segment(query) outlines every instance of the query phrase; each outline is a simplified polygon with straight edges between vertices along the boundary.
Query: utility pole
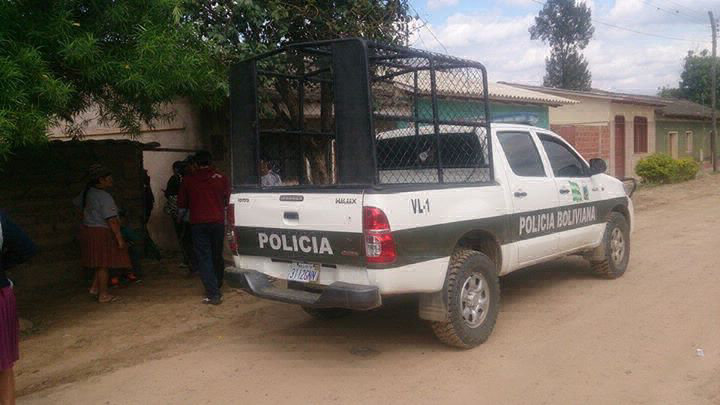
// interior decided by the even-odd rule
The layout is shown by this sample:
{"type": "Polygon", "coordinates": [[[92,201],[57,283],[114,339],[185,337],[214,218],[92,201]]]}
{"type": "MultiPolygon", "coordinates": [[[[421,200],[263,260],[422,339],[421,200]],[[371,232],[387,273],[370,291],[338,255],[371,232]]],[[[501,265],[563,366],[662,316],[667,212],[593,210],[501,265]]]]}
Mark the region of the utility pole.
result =
{"type": "Polygon", "coordinates": [[[717,172],[717,152],[716,148],[717,128],[716,90],[717,90],[716,80],[717,50],[717,30],[716,23],[712,11],[709,11],[712,33],[712,57],[711,80],[712,118],[711,152],[711,156],[713,169],[713,172],[717,172]]]}

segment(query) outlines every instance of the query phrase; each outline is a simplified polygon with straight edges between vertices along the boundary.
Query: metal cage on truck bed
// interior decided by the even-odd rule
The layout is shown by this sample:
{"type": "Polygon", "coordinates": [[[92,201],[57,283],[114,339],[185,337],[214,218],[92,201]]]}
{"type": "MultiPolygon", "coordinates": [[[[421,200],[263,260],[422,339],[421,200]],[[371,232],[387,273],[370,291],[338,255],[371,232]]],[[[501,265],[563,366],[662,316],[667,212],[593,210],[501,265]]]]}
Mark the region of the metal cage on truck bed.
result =
{"type": "Polygon", "coordinates": [[[241,62],[232,67],[230,77],[231,113],[231,141],[233,184],[236,188],[305,187],[404,185],[413,184],[483,184],[493,181],[487,75],[484,66],[477,62],[419,50],[353,38],[288,45],[241,62]]]}

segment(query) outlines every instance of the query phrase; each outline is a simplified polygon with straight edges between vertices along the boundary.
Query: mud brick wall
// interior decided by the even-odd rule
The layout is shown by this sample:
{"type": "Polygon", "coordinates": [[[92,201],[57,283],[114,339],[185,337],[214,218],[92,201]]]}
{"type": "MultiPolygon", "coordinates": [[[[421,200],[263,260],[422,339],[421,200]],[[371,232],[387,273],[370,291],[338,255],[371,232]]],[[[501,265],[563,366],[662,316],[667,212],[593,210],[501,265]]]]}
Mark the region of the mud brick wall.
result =
{"type": "Polygon", "coordinates": [[[33,259],[32,264],[12,273],[11,277],[17,283],[17,289],[49,287],[64,283],[80,283],[86,273],[79,265],[80,254],[77,236],[80,220],[79,212],[71,201],[82,192],[88,180],[86,176],[87,168],[94,163],[101,163],[113,171],[114,187],[111,191],[119,207],[128,211],[128,223],[134,227],[140,227],[143,217],[143,188],[142,184],[143,164],[142,144],[126,140],[107,140],[103,141],[86,141],[52,142],[37,148],[20,150],[0,167],[0,209],[5,210],[32,238],[40,249],[39,255],[33,259]]]}
{"type": "Polygon", "coordinates": [[[551,129],[567,141],[587,160],[594,158],[602,158],[610,166],[610,133],[608,125],[552,125],[551,129]]]}

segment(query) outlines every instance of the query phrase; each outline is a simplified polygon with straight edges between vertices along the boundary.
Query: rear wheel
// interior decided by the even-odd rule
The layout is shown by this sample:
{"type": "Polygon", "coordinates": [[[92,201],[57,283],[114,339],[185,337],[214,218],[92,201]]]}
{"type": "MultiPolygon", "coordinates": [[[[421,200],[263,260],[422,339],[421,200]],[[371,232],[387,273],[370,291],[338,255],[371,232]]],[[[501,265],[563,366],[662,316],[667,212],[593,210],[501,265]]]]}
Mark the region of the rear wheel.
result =
{"type": "Polygon", "coordinates": [[[350,315],[352,312],[352,310],[343,308],[322,308],[302,307],[305,312],[310,315],[314,318],[321,320],[329,320],[341,318],[350,315]]]}
{"type": "Polygon", "coordinates": [[[609,216],[603,240],[604,248],[604,259],[597,261],[591,261],[591,271],[597,276],[608,279],[614,279],[623,275],[627,268],[629,260],[630,248],[630,243],[629,226],[624,216],[617,212],[612,212],[609,216]]]}
{"type": "Polygon", "coordinates": [[[485,255],[477,251],[467,249],[457,250],[451,259],[447,274],[443,293],[447,303],[448,314],[446,322],[432,322],[433,331],[440,341],[448,345],[464,349],[468,349],[484,343],[492,332],[499,312],[500,294],[499,282],[495,264],[485,255]]]}

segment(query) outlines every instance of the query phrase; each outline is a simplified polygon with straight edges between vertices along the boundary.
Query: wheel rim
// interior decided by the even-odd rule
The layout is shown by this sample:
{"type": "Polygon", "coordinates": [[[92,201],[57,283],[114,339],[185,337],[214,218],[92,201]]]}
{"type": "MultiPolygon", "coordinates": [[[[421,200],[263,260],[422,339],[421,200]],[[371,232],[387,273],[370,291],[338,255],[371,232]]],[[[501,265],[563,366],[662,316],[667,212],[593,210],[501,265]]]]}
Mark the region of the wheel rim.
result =
{"type": "Polygon", "coordinates": [[[625,254],[625,241],[624,236],[622,232],[619,228],[615,228],[612,230],[610,242],[611,257],[615,265],[620,265],[624,258],[625,254]]]}
{"type": "Polygon", "coordinates": [[[463,285],[460,300],[462,315],[465,324],[471,328],[477,328],[483,323],[487,316],[490,304],[490,293],[487,282],[483,275],[479,273],[474,273],[467,278],[463,285]]]}

